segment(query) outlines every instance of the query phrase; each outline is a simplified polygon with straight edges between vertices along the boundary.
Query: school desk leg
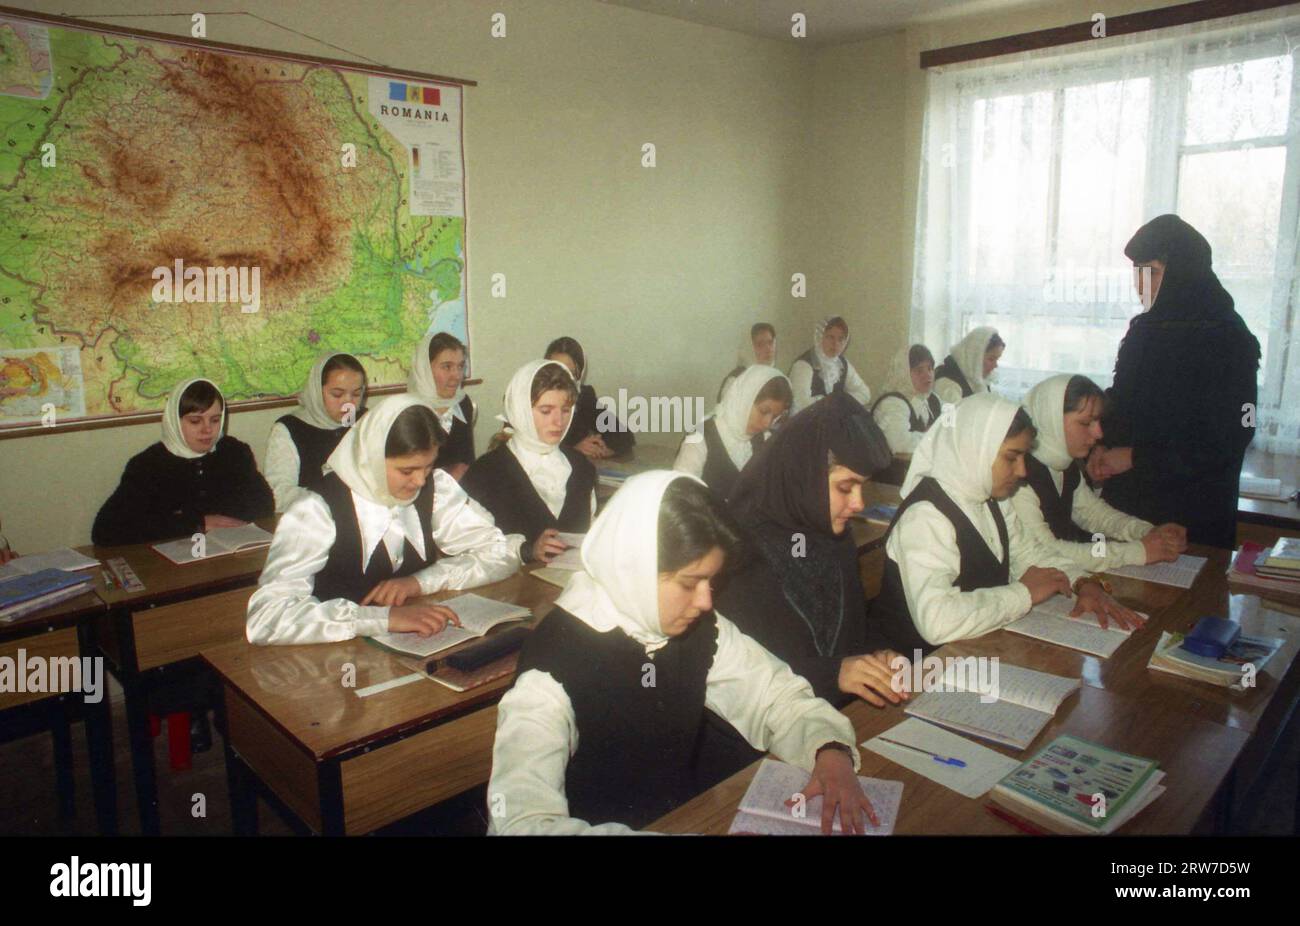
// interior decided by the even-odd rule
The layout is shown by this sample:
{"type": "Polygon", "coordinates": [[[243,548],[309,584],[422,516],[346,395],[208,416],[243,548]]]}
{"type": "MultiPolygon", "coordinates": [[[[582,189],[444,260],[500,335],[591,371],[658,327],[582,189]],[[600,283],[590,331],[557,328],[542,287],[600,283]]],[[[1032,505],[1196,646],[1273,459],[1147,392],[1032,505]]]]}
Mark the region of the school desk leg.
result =
{"type": "Polygon", "coordinates": [[[160,835],[156,780],[153,756],[153,743],[148,720],[148,696],[141,686],[133,681],[123,679],[128,731],[132,758],[132,766],[142,834],[148,836],[160,835]]]}
{"type": "Polygon", "coordinates": [[[70,705],[64,702],[64,698],[72,696],[66,695],[51,707],[51,732],[60,818],[65,820],[75,816],[76,810],[71,737],[70,705]]]}
{"type": "MultiPolygon", "coordinates": [[[[97,703],[84,702],[83,716],[89,763],[93,797],[100,835],[117,836],[117,799],[115,765],[113,752],[111,714],[106,675],[100,699],[97,703]]],[[[92,652],[90,640],[91,631],[90,622],[84,622],[79,629],[82,653],[92,652]]]]}
{"type": "Polygon", "coordinates": [[[230,745],[227,737],[224,747],[233,832],[237,836],[256,836],[258,832],[257,792],[253,773],[230,745]]]}

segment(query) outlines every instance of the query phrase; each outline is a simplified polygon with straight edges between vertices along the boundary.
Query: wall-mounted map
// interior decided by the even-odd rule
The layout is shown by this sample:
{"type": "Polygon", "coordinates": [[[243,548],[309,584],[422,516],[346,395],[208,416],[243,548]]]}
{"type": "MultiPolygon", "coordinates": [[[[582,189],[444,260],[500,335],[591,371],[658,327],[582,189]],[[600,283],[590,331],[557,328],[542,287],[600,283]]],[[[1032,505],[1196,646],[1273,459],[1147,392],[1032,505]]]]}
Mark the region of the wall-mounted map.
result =
{"type": "Polygon", "coordinates": [[[404,382],[413,344],[433,326],[467,340],[462,87],[291,59],[224,51],[103,31],[0,18],[0,428],[27,427],[54,412],[58,424],[158,410],[175,383],[198,374],[217,381],[231,403],[294,395],[321,351],[354,352],[367,367],[372,387],[404,382]]]}

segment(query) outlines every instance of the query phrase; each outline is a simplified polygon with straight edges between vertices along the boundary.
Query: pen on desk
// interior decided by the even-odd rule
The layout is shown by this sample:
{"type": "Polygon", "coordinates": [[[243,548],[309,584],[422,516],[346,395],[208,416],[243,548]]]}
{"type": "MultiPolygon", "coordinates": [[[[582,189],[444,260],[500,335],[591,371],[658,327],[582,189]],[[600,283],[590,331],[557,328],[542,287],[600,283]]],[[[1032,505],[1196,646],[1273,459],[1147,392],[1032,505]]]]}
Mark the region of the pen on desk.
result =
{"type": "Polygon", "coordinates": [[[991,804],[986,804],[985,807],[991,814],[1027,834],[1040,836],[1047,835],[1044,831],[1039,829],[991,804]]]}
{"type": "Polygon", "coordinates": [[[107,589],[115,588],[113,579],[110,572],[106,569],[102,569],[102,575],[107,589]]]}
{"type": "Polygon", "coordinates": [[[965,768],[966,764],[964,761],[953,757],[945,757],[921,748],[889,739],[879,735],[877,739],[883,742],[930,756],[937,762],[960,768],[965,768]]]}

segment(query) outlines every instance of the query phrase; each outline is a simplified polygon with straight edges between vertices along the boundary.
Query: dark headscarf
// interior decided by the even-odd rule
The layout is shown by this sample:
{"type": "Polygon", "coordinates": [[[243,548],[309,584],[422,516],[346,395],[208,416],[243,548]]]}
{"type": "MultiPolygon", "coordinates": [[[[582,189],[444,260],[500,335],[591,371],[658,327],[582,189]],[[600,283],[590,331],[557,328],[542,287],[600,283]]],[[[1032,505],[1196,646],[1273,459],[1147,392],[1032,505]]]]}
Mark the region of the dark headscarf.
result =
{"type": "Polygon", "coordinates": [[[1138,316],[1144,323],[1185,323],[1213,319],[1221,322],[1234,308],[1233,300],[1223,287],[1212,269],[1211,245],[1195,228],[1174,214],[1165,214],[1157,217],[1140,228],[1125,247],[1125,255],[1136,264],[1158,259],[1166,265],[1161,285],[1149,312],[1138,316]]]}
{"type": "Polygon", "coordinates": [[[793,417],[757,453],[742,472],[732,496],[731,506],[752,542],[777,577],[787,601],[808,627],[819,655],[833,654],[845,617],[864,619],[864,595],[857,566],[856,546],[849,531],[835,536],[831,526],[828,481],[830,459],[867,478],[885,469],[893,460],[887,441],[868,411],[847,393],[832,393],[793,417]],[[803,535],[803,556],[794,556],[792,534],[803,535]]]}

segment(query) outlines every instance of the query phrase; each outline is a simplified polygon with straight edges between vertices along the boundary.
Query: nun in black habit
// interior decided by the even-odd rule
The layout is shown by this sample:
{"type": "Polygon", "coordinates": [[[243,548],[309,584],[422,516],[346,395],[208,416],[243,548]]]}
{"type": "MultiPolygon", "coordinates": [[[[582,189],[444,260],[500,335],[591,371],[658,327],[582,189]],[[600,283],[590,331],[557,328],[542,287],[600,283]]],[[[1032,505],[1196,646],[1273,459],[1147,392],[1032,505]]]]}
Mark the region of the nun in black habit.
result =
{"type": "Polygon", "coordinates": [[[1089,463],[1089,476],[1103,481],[1102,498],[1117,509],[1156,524],[1172,522],[1187,525],[1187,541],[1230,549],[1234,548],[1238,487],[1244,453],[1253,437],[1260,347],[1211,267],[1211,246],[1197,230],[1174,214],[1158,216],[1138,230],[1125,249],[1137,272],[1139,293],[1150,309],[1134,318],[1120,346],[1103,417],[1103,449],[1095,449],[1089,463]]]}

